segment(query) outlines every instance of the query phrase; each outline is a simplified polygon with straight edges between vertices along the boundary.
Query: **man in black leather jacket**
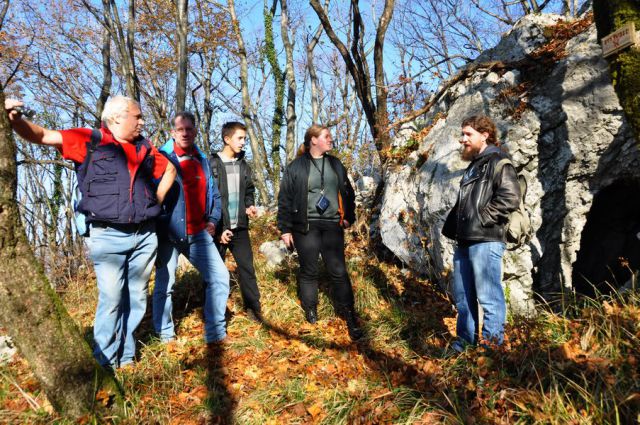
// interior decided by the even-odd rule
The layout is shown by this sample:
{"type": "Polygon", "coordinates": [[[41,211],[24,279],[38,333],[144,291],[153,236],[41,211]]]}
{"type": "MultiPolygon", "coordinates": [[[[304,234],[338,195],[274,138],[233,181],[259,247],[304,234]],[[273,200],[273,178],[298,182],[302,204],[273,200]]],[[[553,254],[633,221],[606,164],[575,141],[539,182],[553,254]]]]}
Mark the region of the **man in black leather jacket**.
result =
{"type": "Polygon", "coordinates": [[[447,218],[443,230],[443,235],[456,241],[457,245],[454,254],[453,292],[458,312],[457,327],[457,340],[452,344],[455,351],[462,351],[466,345],[477,345],[479,329],[478,304],[483,308],[482,338],[485,342],[499,344],[503,342],[506,306],[501,280],[502,276],[502,257],[504,252],[506,227],[510,213],[519,207],[520,192],[516,171],[510,163],[496,171],[496,163],[508,156],[499,146],[496,127],[492,120],[484,115],[467,117],[462,124],[462,159],[471,161],[463,176],[457,201],[447,218]]]}

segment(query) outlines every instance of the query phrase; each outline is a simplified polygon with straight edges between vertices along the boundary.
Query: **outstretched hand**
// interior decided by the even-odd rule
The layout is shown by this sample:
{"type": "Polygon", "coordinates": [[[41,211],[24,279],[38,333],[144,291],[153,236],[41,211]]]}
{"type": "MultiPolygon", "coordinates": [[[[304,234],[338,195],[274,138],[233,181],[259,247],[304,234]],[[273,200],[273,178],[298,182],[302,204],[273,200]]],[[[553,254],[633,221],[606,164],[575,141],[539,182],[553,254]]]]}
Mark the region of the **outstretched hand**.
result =
{"type": "Polygon", "coordinates": [[[20,101],[15,99],[7,98],[5,101],[5,109],[8,115],[9,120],[12,122],[16,120],[21,116],[21,112],[15,108],[24,106],[24,103],[20,101]]]}

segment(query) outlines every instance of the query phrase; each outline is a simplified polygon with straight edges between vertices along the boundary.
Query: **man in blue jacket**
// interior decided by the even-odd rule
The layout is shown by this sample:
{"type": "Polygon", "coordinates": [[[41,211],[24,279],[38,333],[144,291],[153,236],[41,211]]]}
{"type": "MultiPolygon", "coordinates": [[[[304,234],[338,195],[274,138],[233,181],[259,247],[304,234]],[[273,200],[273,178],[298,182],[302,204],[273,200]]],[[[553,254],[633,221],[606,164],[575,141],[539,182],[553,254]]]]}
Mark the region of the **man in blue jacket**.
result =
{"type": "Polygon", "coordinates": [[[196,268],[202,276],[205,287],[204,317],[205,323],[205,343],[219,342],[226,338],[225,314],[229,291],[229,274],[212,239],[221,217],[221,202],[219,192],[206,157],[194,144],[197,131],[195,125],[195,117],[190,112],[179,112],[173,120],[172,138],[160,150],[178,170],[175,182],[166,196],[163,211],[158,221],[158,234],[159,242],[156,266],[156,279],[153,297],[153,321],[155,330],[163,341],[169,341],[175,338],[174,326],[172,316],[172,295],[179,253],[183,254],[196,268]]]}

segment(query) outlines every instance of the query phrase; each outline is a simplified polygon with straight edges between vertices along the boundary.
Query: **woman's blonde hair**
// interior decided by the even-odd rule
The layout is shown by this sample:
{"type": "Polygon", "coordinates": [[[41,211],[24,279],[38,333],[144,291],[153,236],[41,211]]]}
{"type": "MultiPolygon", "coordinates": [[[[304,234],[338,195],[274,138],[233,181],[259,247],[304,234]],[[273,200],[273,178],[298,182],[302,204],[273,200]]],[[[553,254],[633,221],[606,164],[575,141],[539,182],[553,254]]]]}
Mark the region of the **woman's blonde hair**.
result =
{"type": "Polygon", "coordinates": [[[323,130],[328,130],[327,126],[316,124],[310,126],[305,133],[304,138],[304,143],[299,147],[298,151],[297,156],[300,156],[307,152],[309,152],[311,139],[314,137],[319,137],[323,130]]]}

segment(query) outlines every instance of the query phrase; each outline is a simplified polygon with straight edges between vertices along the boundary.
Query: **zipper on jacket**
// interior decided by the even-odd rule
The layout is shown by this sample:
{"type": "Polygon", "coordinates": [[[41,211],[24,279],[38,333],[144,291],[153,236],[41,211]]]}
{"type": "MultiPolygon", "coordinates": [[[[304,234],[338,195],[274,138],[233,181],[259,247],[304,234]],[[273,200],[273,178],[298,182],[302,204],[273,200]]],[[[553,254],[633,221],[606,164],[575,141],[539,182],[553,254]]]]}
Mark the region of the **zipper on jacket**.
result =
{"type": "MultiPolygon", "coordinates": [[[[308,233],[309,231],[308,207],[308,201],[309,185],[310,171],[311,163],[312,159],[307,158],[306,169],[307,174],[306,178],[305,203],[306,228],[305,232],[308,233]]],[[[310,158],[310,153],[309,156],[310,158]]]]}

